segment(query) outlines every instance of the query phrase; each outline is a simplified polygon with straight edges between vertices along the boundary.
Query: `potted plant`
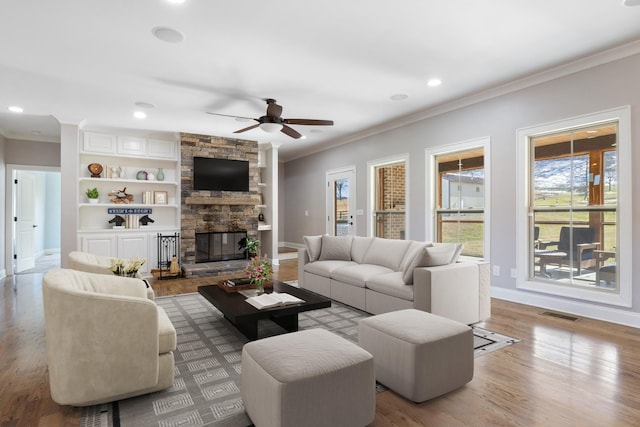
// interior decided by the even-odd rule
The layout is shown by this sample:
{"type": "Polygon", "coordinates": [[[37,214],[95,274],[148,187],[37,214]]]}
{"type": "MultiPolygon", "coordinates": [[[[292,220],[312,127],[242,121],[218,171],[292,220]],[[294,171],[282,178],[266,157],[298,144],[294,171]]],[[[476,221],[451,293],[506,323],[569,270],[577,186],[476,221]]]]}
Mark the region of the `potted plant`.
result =
{"type": "Polygon", "coordinates": [[[86,194],[88,198],[90,203],[94,203],[94,204],[98,203],[99,197],[99,193],[97,189],[98,188],[89,188],[91,189],[87,189],[86,194]]]}
{"type": "Polygon", "coordinates": [[[244,250],[248,258],[252,258],[257,256],[260,245],[260,240],[250,237],[243,237],[239,242],[239,249],[244,250]]]}

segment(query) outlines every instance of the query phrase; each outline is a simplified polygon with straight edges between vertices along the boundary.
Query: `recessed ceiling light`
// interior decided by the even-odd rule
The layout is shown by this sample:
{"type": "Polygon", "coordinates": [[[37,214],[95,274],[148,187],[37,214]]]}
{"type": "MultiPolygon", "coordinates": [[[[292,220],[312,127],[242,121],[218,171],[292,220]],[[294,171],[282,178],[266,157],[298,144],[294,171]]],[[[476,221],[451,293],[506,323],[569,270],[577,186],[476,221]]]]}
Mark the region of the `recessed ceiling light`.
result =
{"type": "Polygon", "coordinates": [[[175,4],[181,4],[185,2],[185,0],[166,0],[170,3],[175,4]]]}
{"type": "Polygon", "coordinates": [[[171,43],[181,43],[184,39],[184,35],[178,31],[174,29],[167,27],[154,27],[152,30],[152,34],[159,39],[166,42],[171,43]]]}
{"type": "Polygon", "coordinates": [[[141,108],[150,109],[155,108],[155,105],[150,103],[144,102],[138,101],[140,102],[135,102],[135,104],[136,106],[141,108]]]}
{"type": "Polygon", "coordinates": [[[24,111],[23,108],[22,108],[18,106],[10,106],[9,105],[8,110],[15,113],[22,113],[24,111]]]}
{"type": "Polygon", "coordinates": [[[428,81],[427,84],[430,87],[434,87],[438,86],[443,82],[439,79],[435,78],[428,81]]]}
{"type": "Polygon", "coordinates": [[[393,101],[400,101],[405,100],[409,97],[408,96],[407,94],[395,94],[390,97],[390,99],[393,101]]]}
{"type": "Polygon", "coordinates": [[[623,3],[626,6],[636,6],[640,5],[640,0],[624,0],[623,3]]]}
{"type": "Polygon", "coordinates": [[[145,112],[141,111],[135,111],[133,115],[135,118],[140,119],[145,119],[147,116],[145,112]]]}

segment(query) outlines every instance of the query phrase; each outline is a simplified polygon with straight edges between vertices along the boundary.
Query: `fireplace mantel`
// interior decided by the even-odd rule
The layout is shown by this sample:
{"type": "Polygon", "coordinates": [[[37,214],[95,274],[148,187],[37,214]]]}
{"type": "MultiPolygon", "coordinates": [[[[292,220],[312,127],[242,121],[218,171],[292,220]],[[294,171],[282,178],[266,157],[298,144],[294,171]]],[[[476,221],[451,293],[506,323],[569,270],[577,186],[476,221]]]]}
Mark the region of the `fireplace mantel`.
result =
{"type": "Polygon", "coordinates": [[[250,205],[254,206],[260,204],[260,196],[240,198],[216,197],[185,197],[185,204],[190,205],[250,205]]]}

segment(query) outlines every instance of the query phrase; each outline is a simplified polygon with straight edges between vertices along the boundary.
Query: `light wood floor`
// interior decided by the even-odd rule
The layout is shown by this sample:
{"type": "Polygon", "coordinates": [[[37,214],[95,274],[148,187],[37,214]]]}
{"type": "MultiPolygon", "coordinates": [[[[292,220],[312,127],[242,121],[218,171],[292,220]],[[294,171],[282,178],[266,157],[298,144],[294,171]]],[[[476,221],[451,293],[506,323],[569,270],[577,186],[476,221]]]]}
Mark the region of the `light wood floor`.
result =
{"type": "MultiPolygon", "coordinates": [[[[376,426],[640,426],[640,335],[637,329],[586,319],[575,322],[542,315],[543,309],[493,299],[492,318],[482,325],[494,331],[520,338],[522,342],[475,359],[475,378],[464,387],[439,398],[420,404],[411,403],[389,391],[377,394],[376,426]]],[[[78,426],[81,409],[56,405],[50,398],[47,375],[41,287],[42,274],[35,273],[0,280],[0,427],[19,426],[78,426]]],[[[209,283],[207,279],[155,281],[153,286],[158,296],[197,291],[198,284],[209,283]]],[[[275,276],[281,280],[297,279],[297,260],[284,260],[275,276]]]]}

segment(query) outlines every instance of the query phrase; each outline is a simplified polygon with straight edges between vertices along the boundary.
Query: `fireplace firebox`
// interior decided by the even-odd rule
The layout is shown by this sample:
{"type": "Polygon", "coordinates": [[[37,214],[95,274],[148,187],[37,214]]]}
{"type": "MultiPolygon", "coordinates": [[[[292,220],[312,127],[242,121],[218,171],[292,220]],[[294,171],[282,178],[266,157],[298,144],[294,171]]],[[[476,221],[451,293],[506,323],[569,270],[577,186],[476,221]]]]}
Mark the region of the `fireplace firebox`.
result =
{"type": "Polygon", "coordinates": [[[247,237],[247,231],[238,231],[234,232],[210,232],[196,233],[196,263],[234,260],[245,259],[246,257],[245,251],[239,247],[240,240],[247,237]]]}

